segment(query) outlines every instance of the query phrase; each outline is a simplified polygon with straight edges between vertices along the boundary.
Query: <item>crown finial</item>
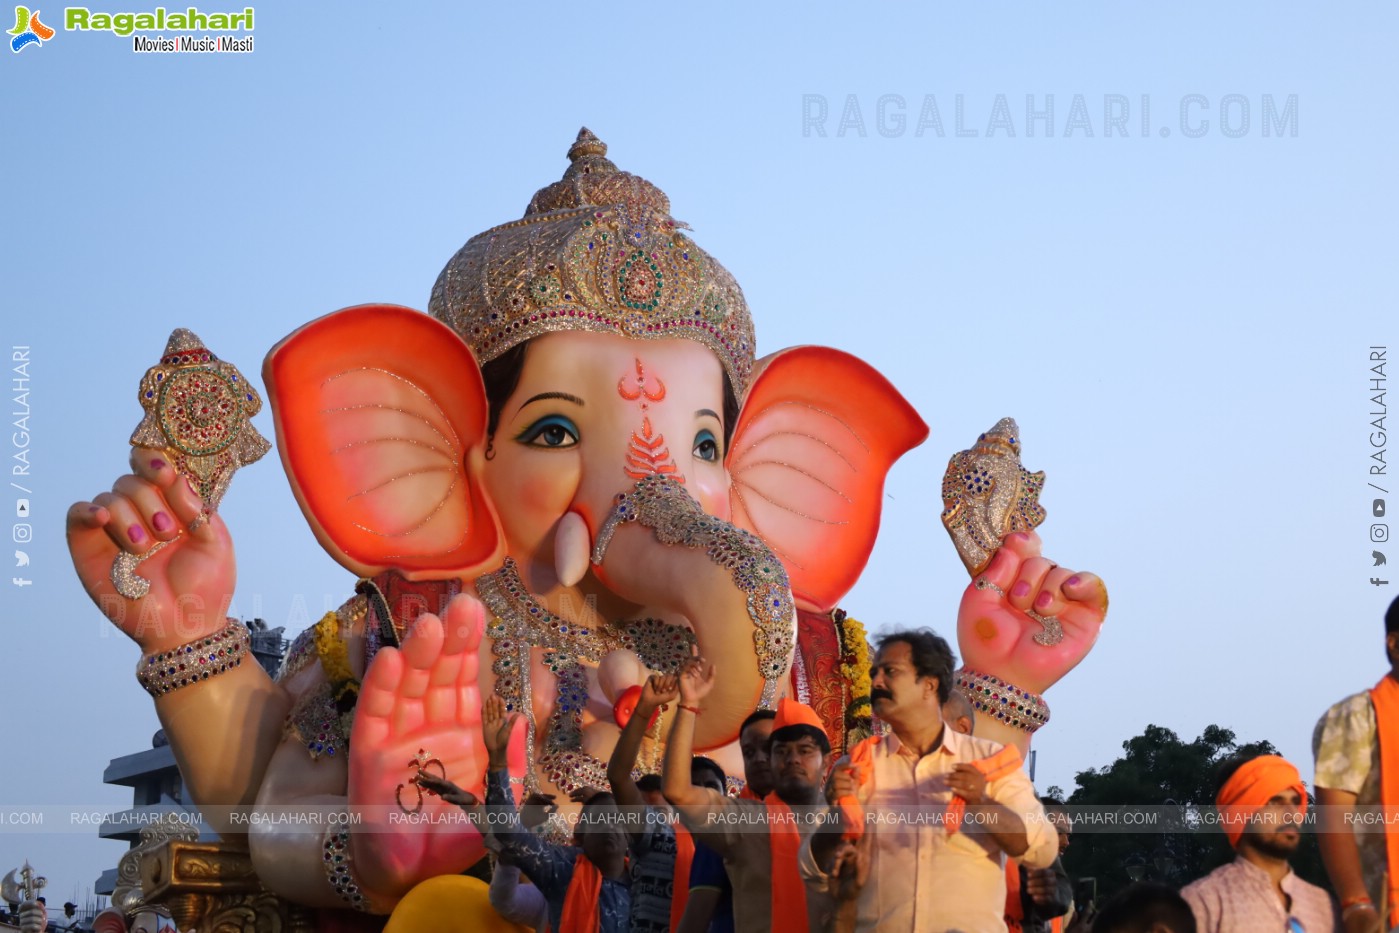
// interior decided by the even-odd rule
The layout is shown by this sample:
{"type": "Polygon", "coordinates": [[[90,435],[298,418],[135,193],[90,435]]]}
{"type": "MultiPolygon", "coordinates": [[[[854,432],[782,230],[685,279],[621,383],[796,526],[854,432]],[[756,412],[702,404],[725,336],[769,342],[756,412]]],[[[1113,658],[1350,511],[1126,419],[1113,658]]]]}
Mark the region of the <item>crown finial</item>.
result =
{"type": "Polygon", "coordinates": [[[526,216],[562,209],[570,209],[587,206],[609,207],[615,205],[628,205],[645,208],[666,215],[670,212],[669,198],[658,188],[643,178],[621,170],[606,157],[608,146],[587,128],[583,126],[568,151],[569,165],[560,180],[537,191],[526,210],[526,216]]]}
{"type": "Polygon", "coordinates": [[[575,141],[570,148],[567,154],[570,162],[576,162],[581,158],[587,156],[599,156],[606,157],[608,146],[586,127],[582,127],[575,141]]]}

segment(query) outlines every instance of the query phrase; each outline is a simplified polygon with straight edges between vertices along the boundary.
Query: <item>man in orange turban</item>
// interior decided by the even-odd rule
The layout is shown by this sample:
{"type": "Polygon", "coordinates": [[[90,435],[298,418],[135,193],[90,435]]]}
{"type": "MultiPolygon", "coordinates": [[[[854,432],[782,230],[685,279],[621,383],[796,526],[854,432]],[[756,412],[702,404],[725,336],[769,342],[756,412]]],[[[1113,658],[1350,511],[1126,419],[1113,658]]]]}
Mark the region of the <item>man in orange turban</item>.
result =
{"type": "Polygon", "coordinates": [[[1225,833],[1237,852],[1235,860],[1187,886],[1181,892],[1195,916],[1199,933],[1231,933],[1235,931],[1304,929],[1307,933],[1334,933],[1334,909],[1328,892],[1297,877],[1288,863],[1300,843],[1300,828],[1306,809],[1306,793],[1298,768],[1275,754],[1231,761],[1222,773],[1216,802],[1225,833]]]}

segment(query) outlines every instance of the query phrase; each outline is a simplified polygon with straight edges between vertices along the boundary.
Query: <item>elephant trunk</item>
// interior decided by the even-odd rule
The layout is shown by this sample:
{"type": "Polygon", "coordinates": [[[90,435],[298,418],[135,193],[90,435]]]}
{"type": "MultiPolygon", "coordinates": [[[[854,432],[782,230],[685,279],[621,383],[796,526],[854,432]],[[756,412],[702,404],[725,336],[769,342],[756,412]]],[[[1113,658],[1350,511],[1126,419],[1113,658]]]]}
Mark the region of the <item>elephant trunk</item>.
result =
{"type": "Polygon", "coordinates": [[[637,520],[616,521],[616,513],[604,523],[593,553],[596,576],[611,590],[628,601],[682,614],[693,627],[701,655],[715,664],[718,677],[696,725],[695,747],[712,748],[736,740],[741,722],[763,702],[771,703],[790,666],[797,620],[785,572],[771,551],[756,537],[706,513],[679,486],[659,479],[639,484],[627,507],[637,520]]]}

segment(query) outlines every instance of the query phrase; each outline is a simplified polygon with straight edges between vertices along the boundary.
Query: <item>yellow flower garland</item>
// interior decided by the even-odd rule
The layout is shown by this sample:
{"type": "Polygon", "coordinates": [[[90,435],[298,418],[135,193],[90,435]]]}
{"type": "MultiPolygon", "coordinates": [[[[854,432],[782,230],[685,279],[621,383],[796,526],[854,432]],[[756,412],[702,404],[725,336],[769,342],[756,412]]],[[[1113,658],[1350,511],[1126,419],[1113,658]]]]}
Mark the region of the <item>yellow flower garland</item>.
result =
{"type": "Polygon", "coordinates": [[[835,610],[834,617],[841,634],[841,676],[844,680],[851,700],[845,707],[845,726],[849,733],[848,742],[868,735],[870,726],[870,646],[865,637],[865,626],[840,610],[835,610]]]}
{"type": "Polygon", "coordinates": [[[352,673],[349,663],[347,646],[340,633],[340,618],[338,612],[329,612],[315,625],[314,642],[319,660],[331,686],[334,698],[338,701],[348,692],[358,693],[359,683],[352,673]]]}
{"type": "Polygon", "coordinates": [[[858,715],[869,716],[868,711],[856,712],[861,706],[869,708],[871,684],[869,673],[870,659],[866,631],[862,623],[850,616],[840,613],[837,618],[840,628],[842,652],[841,673],[849,688],[851,701],[847,710],[847,718],[858,715]]]}

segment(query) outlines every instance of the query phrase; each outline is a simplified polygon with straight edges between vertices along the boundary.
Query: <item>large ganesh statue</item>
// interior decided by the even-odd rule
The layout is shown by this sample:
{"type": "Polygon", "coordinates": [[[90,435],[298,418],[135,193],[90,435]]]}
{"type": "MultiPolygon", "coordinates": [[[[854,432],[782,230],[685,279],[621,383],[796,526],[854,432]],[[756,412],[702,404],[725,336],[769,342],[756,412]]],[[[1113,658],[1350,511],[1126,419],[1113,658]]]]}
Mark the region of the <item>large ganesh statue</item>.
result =
{"type": "MultiPolygon", "coordinates": [[[[523,217],[475,235],[447,264],[433,288],[427,313],[382,304],[349,308],[304,325],[270,351],[263,372],[283,464],[306,519],[329,554],[359,579],[354,596],[294,641],[278,678],[247,662],[247,630],[223,618],[236,584],[232,541],[205,483],[159,444],[134,441],[131,474],[68,513],[70,551],[85,589],[143,652],[137,677],[151,694],[190,796],[225,837],[246,833],[251,862],[264,887],[300,905],[388,913],[420,881],[464,871],[484,854],[481,834],[439,798],[421,793],[413,776],[431,770],[480,793],[487,759],[481,734],[481,698],[494,692],[526,720],[512,744],[512,770],[526,790],[562,794],[603,780],[627,693],[651,671],[672,672],[697,652],[722,671],[696,728],[695,747],[732,758],[740,722],[756,708],[793,694],[813,705],[841,740],[852,728],[851,633],[835,606],[861,574],[878,532],[883,484],[891,464],[926,437],[926,424],[879,372],[845,352],[803,346],[756,359],[753,324],[737,282],[685,234],[658,187],[613,165],[601,140],[582,130],[563,179],[536,192],[523,217]],[[273,820],[235,827],[227,812],[309,805],[345,815],[319,832],[273,820]]],[[[962,616],[973,632],[1020,632],[1028,599],[1052,587],[1059,614],[1089,613],[1093,581],[1040,572],[1033,529],[986,569],[1000,583],[969,587],[962,616]]],[[[1077,634],[1035,681],[1041,690],[1084,656],[1093,638],[1077,634]]],[[[1024,647],[987,637],[978,657],[1007,671],[1024,647]]],[[[172,359],[213,367],[212,354],[183,348],[172,359]]]]}

